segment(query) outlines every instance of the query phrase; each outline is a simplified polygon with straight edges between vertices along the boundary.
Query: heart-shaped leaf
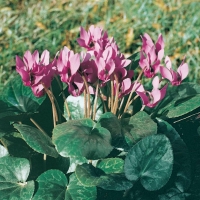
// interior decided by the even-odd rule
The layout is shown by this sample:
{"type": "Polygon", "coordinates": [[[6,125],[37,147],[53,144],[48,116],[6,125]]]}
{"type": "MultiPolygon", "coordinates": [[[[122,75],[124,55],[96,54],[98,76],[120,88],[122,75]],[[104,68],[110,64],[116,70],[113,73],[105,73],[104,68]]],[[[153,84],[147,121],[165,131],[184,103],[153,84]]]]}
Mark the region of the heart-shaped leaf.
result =
{"type": "Polygon", "coordinates": [[[106,190],[115,190],[117,191],[126,190],[132,187],[133,185],[130,181],[126,179],[123,173],[118,173],[106,174],[103,170],[96,168],[89,164],[81,164],[83,165],[78,165],[75,172],[78,179],[81,183],[82,184],[87,187],[96,186],[100,187],[106,190]]]}
{"type": "Polygon", "coordinates": [[[128,144],[131,146],[139,140],[149,135],[156,134],[157,132],[157,125],[146,112],[142,111],[135,114],[135,115],[130,118],[126,118],[121,120],[121,124],[123,133],[128,144]]]}
{"type": "Polygon", "coordinates": [[[69,178],[69,185],[67,186],[67,190],[65,194],[65,200],[79,200],[77,199],[84,200],[96,200],[97,195],[97,191],[96,187],[86,187],[81,184],[78,180],[75,174],[71,174],[69,178]],[[66,198],[68,196],[71,198],[66,198]]]}
{"type": "Polygon", "coordinates": [[[32,113],[36,111],[45,99],[45,96],[39,98],[35,97],[32,91],[29,87],[24,86],[20,76],[17,76],[9,82],[8,83],[4,88],[1,98],[9,107],[14,107],[19,113],[23,112],[24,113],[32,113]]]}
{"type": "Polygon", "coordinates": [[[34,190],[34,183],[35,182],[31,181],[26,182],[26,180],[29,174],[30,170],[30,165],[28,160],[23,158],[16,158],[7,156],[5,157],[0,158],[0,195],[1,199],[12,199],[29,200],[32,198],[34,190]]]}
{"type": "Polygon", "coordinates": [[[107,112],[102,115],[101,116],[98,121],[97,123],[101,125],[103,127],[107,129],[111,133],[112,139],[112,145],[116,147],[118,147],[119,142],[122,140],[121,126],[120,122],[116,116],[112,113],[111,112],[107,112]]]}
{"type": "Polygon", "coordinates": [[[113,148],[110,143],[111,141],[111,136],[110,132],[106,129],[102,127],[98,126],[90,119],[83,119],[79,120],[72,120],[58,125],[54,128],[53,132],[53,136],[52,138],[58,152],[61,156],[66,157],[84,157],[91,160],[103,158],[107,156],[111,151],[113,148]]]}
{"type": "Polygon", "coordinates": [[[36,151],[40,153],[49,155],[53,157],[57,157],[58,155],[58,154],[50,138],[45,134],[36,128],[27,125],[21,124],[15,124],[14,127],[19,131],[23,138],[30,147],[32,148],[36,151]]]}
{"type": "Polygon", "coordinates": [[[175,169],[179,169],[175,172],[173,172],[174,180],[175,180],[174,184],[176,185],[172,186],[177,188],[179,192],[185,192],[189,187],[191,183],[191,162],[188,150],[186,145],[177,132],[169,123],[161,119],[157,118],[158,124],[159,132],[166,135],[169,139],[172,145],[174,157],[175,162],[174,163],[175,169]]]}
{"type": "Polygon", "coordinates": [[[74,173],[69,178],[69,183],[68,181],[65,175],[65,174],[58,170],[49,170],[37,177],[37,183],[38,181],[39,185],[38,189],[35,194],[33,200],[41,200],[45,199],[52,200],[64,200],[62,199],[69,200],[78,200],[76,199],[85,200],[95,200],[96,198],[96,187],[85,187],[82,185],[80,183],[77,179],[74,173]]]}
{"type": "Polygon", "coordinates": [[[33,200],[42,200],[46,199],[51,200],[61,200],[65,199],[65,194],[68,183],[68,181],[65,175],[65,174],[58,170],[48,170],[39,176],[36,180],[39,184],[38,189],[35,194],[33,200]]]}
{"type": "Polygon", "coordinates": [[[166,136],[162,135],[152,135],[144,138],[132,147],[128,153],[125,162],[124,168],[126,177],[131,181],[135,181],[139,180],[145,189],[152,191],[157,190],[164,186],[170,178],[172,172],[173,164],[173,154],[171,145],[169,140],[166,136]]]}

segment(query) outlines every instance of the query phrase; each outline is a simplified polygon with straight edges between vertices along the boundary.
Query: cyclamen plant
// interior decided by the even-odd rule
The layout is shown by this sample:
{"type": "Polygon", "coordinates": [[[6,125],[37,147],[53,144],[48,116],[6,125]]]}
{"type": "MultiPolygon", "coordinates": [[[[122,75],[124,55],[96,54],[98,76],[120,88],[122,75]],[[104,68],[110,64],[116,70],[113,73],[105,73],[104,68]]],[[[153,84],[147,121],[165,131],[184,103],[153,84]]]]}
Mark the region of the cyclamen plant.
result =
{"type": "Polygon", "coordinates": [[[65,47],[58,52],[51,62],[49,53],[46,49],[40,56],[37,50],[32,54],[27,50],[22,59],[16,55],[16,70],[21,77],[10,81],[5,89],[0,101],[2,111],[0,118],[5,125],[0,124],[0,137],[1,141],[0,162],[2,169],[0,173],[1,184],[0,189],[0,196],[4,199],[9,199],[14,196],[19,199],[59,199],[74,200],[81,199],[85,200],[106,199],[109,190],[118,196],[114,199],[148,199],[148,195],[152,194],[154,199],[164,199],[175,195],[184,198],[190,184],[191,175],[189,171],[185,172],[185,162],[189,162],[186,146],[176,131],[166,120],[170,118],[179,117],[199,107],[200,103],[196,99],[200,87],[189,83],[182,83],[189,73],[188,64],[183,60],[177,71],[173,69],[169,56],[164,57],[164,40],[160,33],[155,44],[146,32],[142,37],[142,44],[141,51],[127,58],[121,53],[114,38],[109,38],[107,32],[98,27],[92,25],[87,32],[82,26],[80,30],[80,36],[77,40],[78,44],[85,49],[83,52],[77,53],[65,47]],[[25,142],[25,147],[30,153],[22,158],[16,158],[10,147],[10,140],[15,142],[16,138],[25,142]],[[33,173],[29,177],[30,165],[27,157],[34,166],[33,151],[39,153],[35,155],[43,154],[43,172],[37,174],[32,167],[33,173]],[[185,150],[179,154],[187,156],[184,162],[177,157],[177,142],[185,150]],[[152,81],[152,90],[142,84],[142,77],[152,81]],[[83,99],[83,108],[74,101],[79,98],[83,99]],[[53,126],[50,125],[52,121],[47,117],[53,114],[53,126]],[[55,165],[47,164],[52,158],[55,165]],[[182,166],[177,170],[176,165],[182,166]],[[34,181],[38,182],[37,188],[34,181]],[[182,173],[182,179],[178,178],[182,173]],[[7,190],[13,191],[7,194],[7,190]],[[70,96],[73,100],[69,102],[70,96]]]}

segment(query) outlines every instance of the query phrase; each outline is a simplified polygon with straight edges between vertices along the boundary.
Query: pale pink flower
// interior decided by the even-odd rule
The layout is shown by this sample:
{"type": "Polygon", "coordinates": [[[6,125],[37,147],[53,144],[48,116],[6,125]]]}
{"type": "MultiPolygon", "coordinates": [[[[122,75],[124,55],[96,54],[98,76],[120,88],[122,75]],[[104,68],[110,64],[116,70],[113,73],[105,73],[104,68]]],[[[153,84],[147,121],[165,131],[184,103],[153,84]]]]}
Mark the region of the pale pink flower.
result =
{"type": "Polygon", "coordinates": [[[184,59],[179,67],[178,66],[177,72],[172,69],[172,64],[170,58],[167,56],[166,55],[165,61],[166,67],[160,67],[160,72],[163,78],[164,78],[168,79],[171,83],[173,85],[180,85],[182,81],[186,78],[189,72],[189,68],[187,63],[185,63],[184,59]]]}
{"type": "Polygon", "coordinates": [[[159,89],[159,85],[160,85],[159,81],[159,77],[157,75],[153,80],[152,82],[153,88],[151,92],[147,91],[145,91],[144,87],[139,83],[137,83],[136,89],[136,93],[141,97],[143,104],[144,105],[148,107],[154,107],[165,97],[167,88],[168,85],[166,85],[161,89],[159,89]]]}
{"type": "Polygon", "coordinates": [[[142,48],[140,54],[140,59],[139,64],[142,69],[144,69],[144,74],[147,78],[151,78],[154,77],[157,72],[159,72],[160,62],[162,59],[164,55],[164,43],[162,35],[160,34],[157,41],[155,45],[154,44],[150,36],[146,33],[142,36],[142,48]]]}
{"type": "Polygon", "coordinates": [[[100,49],[98,48],[102,48],[107,44],[108,38],[107,32],[104,32],[100,27],[96,27],[93,25],[92,24],[89,28],[88,33],[82,26],[80,29],[80,38],[77,39],[77,41],[81,47],[83,47],[87,49],[88,51],[95,50],[95,48],[100,49]]]}

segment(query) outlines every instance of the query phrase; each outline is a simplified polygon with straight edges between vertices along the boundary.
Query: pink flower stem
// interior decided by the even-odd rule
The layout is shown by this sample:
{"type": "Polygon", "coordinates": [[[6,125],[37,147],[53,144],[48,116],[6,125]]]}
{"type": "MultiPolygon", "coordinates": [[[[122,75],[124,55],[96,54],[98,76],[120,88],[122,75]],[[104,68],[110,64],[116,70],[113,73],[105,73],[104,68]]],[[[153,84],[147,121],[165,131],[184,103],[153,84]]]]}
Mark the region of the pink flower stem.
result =
{"type": "Polygon", "coordinates": [[[56,108],[52,94],[50,90],[46,88],[47,87],[43,84],[42,84],[45,90],[45,91],[47,94],[51,102],[52,106],[53,119],[54,127],[55,127],[58,120],[58,117],[56,108]]]}
{"type": "Polygon", "coordinates": [[[99,83],[97,83],[95,95],[95,97],[93,109],[93,120],[95,120],[96,112],[97,103],[98,93],[99,87],[99,83]]]}
{"type": "Polygon", "coordinates": [[[143,105],[140,111],[143,111],[145,107],[145,105],[143,105]]]}
{"type": "Polygon", "coordinates": [[[137,83],[140,79],[145,69],[144,67],[143,69],[138,76],[134,84],[128,99],[125,107],[124,112],[125,113],[129,106],[129,105],[133,92],[135,92],[136,87],[135,89],[137,83]]]}
{"type": "Polygon", "coordinates": [[[118,103],[119,89],[119,83],[118,78],[115,73],[114,76],[116,83],[117,87],[116,88],[115,98],[113,108],[113,114],[117,114],[116,113],[118,107],[118,103]]]}
{"type": "Polygon", "coordinates": [[[87,94],[87,101],[88,105],[87,112],[87,116],[89,119],[90,115],[90,108],[91,106],[90,101],[90,97],[89,88],[86,80],[83,74],[82,77],[82,78],[84,82],[87,94]]]}
{"type": "Polygon", "coordinates": [[[84,88],[84,117],[87,118],[87,99],[86,90],[84,88]]]}
{"type": "Polygon", "coordinates": [[[110,97],[111,105],[111,113],[113,109],[113,101],[114,97],[113,99],[114,95],[114,90],[113,81],[111,79],[111,99],[110,97]]]}
{"type": "Polygon", "coordinates": [[[71,120],[71,116],[69,108],[66,97],[65,96],[64,92],[62,88],[62,86],[60,82],[61,81],[59,81],[57,76],[55,76],[57,82],[61,91],[62,91],[62,94],[63,98],[67,113],[69,120],[71,120]]]}

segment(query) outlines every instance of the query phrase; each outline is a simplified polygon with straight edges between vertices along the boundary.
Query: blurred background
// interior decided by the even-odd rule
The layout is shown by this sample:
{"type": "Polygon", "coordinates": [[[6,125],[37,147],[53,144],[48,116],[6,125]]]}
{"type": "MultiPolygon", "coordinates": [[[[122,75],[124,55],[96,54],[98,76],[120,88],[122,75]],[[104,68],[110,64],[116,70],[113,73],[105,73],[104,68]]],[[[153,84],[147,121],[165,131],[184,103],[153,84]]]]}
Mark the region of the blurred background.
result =
{"type": "Polygon", "coordinates": [[[1,87],[12,77],[15,66],[15,55],[22,57],[26,50],[34,51],[36,48],[41,53],[45,48],[49,50],[52,58],[64,45],[77,52],[82,51],[75,40],[79,37],[80,25],[87,29],[92,24],[99,26],[107,30],[110,37],[114,37],[122,53],[125,53],[127,57],[140,50],[141,42],[140,36],[146,32],[156,41],[159,33],[163,33],[165,44],[165,55],[169,55],[173,62],[175,69],[180,65],[182,59],[186,56],[186,60],[189,64],[190,68],[190,72],[188,80],[200,83],[200,0],[118,0],[43,0],[39,1],[31,0],[0,0],[0,85],[1,87]]]}

